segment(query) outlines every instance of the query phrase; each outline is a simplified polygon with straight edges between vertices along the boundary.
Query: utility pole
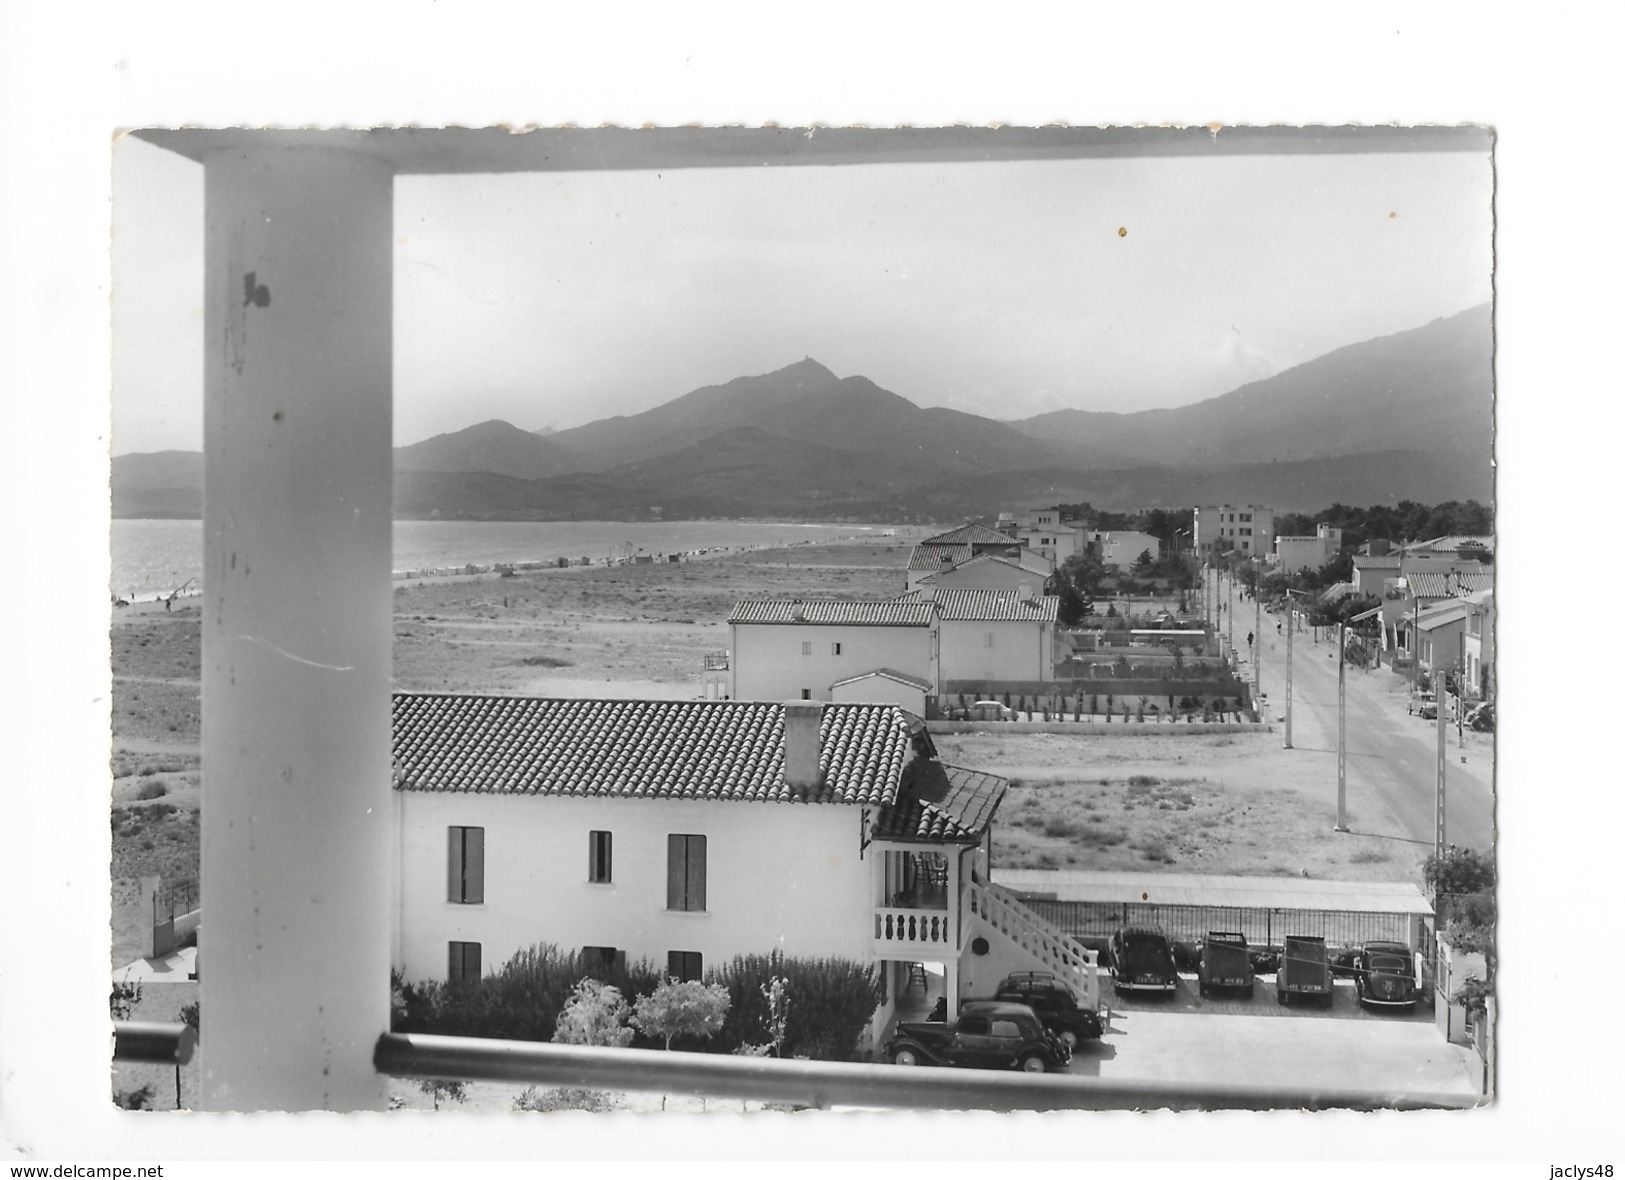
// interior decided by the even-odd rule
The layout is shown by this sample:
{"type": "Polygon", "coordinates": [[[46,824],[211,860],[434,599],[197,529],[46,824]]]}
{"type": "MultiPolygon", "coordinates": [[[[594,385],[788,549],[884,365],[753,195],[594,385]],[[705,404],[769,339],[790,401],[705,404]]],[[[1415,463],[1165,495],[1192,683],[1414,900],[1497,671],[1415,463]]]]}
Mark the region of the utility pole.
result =
{"type": "MultiPolygon", "coordinates": [[[[1337,760],[1337,821],[1335,827],[1336,832],[1347,832],[1346,811],[1346,748],[1344,623],[1339,620],[1337,633],[1338,651],[1338,737],[1337,760]]],[[[1441,772],[1442,776],[1442,757],[1441,753],[1441,772]]]]}
{"type": "Polygon", "coordinates": [[[1255,683],[1254,688],[1255,704],[1262,695],[1261,688],[1261,658],[1263,639],[1261,624],[1261,566],[1255,557],[1254,569],[1253,594],[1255,602],[1255,624],[1254,633],[1256,640],[1253,654],[1255,683]]]}
{"type": "Polygon", "coordinates": [[[1442,859],[1446,848],[1446,737],[1447,729],[1443,697],[1435,677],[1435,696],[1437,729],[1436,748],[1437,763],[1436,780],[1435,860],[1442,859]]]}
{"type": "Polygon", "coordinates": [[[1287,590],[1287,654],[1284,691],[1285,701],[1284,749],[1292,749],[1292,698],[1293,676],[1293,649],[1294,613],[1292,591],[1287,590]]]}

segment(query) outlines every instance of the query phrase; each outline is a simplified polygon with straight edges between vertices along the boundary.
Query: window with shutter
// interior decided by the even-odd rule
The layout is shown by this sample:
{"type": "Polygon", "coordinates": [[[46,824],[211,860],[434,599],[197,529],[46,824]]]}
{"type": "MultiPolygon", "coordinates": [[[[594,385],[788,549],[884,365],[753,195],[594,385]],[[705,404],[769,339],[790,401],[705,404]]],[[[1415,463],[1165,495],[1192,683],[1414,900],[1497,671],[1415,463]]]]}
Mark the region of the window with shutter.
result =
{"type": "Polygon", "coordinates": [[[680,982],[703,981],[703,957],[700,952],[684,951],[668,951],[668,976],[680,982]]]}
{"type": "Polygon", "coordinates": [[[584,946],[580,949],[578,960],[581,970],[591,977],[599,978],[624,968],[625,952],[614,947],[600,946],[584,946]]]}
{"type": "Polygon", "coordinates": [[[483,863],[484,829],[480,827],[467,827],[453,826],[448,829],[448,901],[461,904],[483,904],[483,863]]]}
{"type": "Polygon", "coordinates": [[[668,851],[667,910],[701,912],[706,910],[706,837],[702,835],[670,834],[668,838],[668,851]]]}
{"type": "Polygon", "coordinates": [[[612,879],[612,834],[607,831],[594,830],[589,832],[589,883],[610,883],[612,879]]]}
{"type": "Polygon", "coordinates": [[[481,976],[481,944],[476,942],[464,942],[454,941],[449,943],[448,968],[448,981],[478,980],[481,976]]]}

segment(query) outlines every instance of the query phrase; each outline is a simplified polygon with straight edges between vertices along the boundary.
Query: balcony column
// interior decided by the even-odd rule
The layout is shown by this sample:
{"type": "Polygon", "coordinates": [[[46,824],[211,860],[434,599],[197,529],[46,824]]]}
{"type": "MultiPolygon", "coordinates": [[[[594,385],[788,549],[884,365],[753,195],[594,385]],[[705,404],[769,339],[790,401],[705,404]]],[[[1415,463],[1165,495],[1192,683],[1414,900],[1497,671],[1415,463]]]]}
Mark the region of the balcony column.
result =
{"type": "Polygon", "coordinates": [[[384,1108],[385,1083],[372,1066],[373,1045],[388,1026],[392,898],[390,834],[392,170],[379,159],[324,148],[231,148],[206,155],[205,403],[202,886],[205,920],[200,946],[202,1103],[209,1110],[384,1108]]]}

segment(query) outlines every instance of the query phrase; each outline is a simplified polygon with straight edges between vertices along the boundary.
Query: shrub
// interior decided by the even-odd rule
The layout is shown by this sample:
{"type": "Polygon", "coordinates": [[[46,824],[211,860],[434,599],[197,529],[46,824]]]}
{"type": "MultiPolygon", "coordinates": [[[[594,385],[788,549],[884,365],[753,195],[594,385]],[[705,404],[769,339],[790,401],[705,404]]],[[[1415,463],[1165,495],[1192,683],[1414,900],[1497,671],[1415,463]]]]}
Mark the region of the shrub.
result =
{"type": "Polygon", "coordinates": [[[167,787],[162,783],[154,781],[142,784],[138,791],[137,797],[140,802],[159,798],[167,793],[167,787]]]}
{"type": "Polygon", "coordinates": [[[577,983],[557,1020],[553,1040],[560,1043],[617,1047],[625,1047],[631,1044],[634,1032],[627,1024],[630,1007],[617,988],[594,979],[584,979],[577,983]]]}
{"type": "Polygon", "coordinates": [[[466,1100],[467,1084],[461,1080],[434,1078],[418,1080],[417,1086],[422,1092],[431,1096],[435,1111],[439,1110],[442,1099],[460,1103],[466,1100]]]}
{"type": "Polygon", "coordinates": [[[150,1104],[155,1094],[155,1090],[152,1084],[146,1084],[137,1089],[128,1091],[119,1091],[114,1094],[114,1103],[123,1110],[143,1110],[150,1109],[150,1104]]]}
{"type": "Polygon", "coordinates": [[[732,1053],[742,1046],[760,1043],[766,1030],[770,1043],[773,1012],[763,987],[771,989],[774,978],[781,978],[790,1001],[784,1024],[781,1054],[824,1060],[847,1061],[880,1001],[879,976],[872,967],[840,958],[803,959],[776,953],[738,957],[708,974],[708,978],[727,989],[732,1003],[715,1045],[716,1051],[732,1053]]]}
{"type": "Polygon", "coordinates": [[[579,982],[595,977],[614,986],[623,997],[645,994],[656,988],[661,975],[648,960],[604,971],[585,965],[578,954],[544,943],[522,950],[496,972],[476,980],[402,984],[393,1026],[395,1031],[542,1041],[553,1040],[559,1016],[579,982]]]}
{"type": "Polygon", "coordinates": [[[601,1091],[577,1088],[554,1088],[539,1092],[533,1085],[514,1098],[512,1109],[516,1112],[536,1112],[543,1113],[562,1110],[586,1111],[592,1113],[606,1113],[615,1109],[620,1102],[617,1095],[601,1091]]]}

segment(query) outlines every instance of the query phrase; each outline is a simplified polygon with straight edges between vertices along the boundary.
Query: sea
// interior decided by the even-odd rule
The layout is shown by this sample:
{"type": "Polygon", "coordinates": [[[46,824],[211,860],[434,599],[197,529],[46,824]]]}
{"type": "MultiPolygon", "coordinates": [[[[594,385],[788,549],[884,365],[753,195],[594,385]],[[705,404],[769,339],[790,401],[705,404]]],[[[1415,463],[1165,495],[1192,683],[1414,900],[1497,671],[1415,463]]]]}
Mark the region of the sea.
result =
{"type": "MultiPolygon", "coordinates": [[[[674,554],[692,556],[711,553],[893,535],[906,540],[926,531],[906,526],[787,522],[735,521],[609,522],[589,521],[543,522],[395,521],[393,527],[393,566],[396,574],[455,571],[458,567],[534,563],[557,567],[561,558],[573,565],[631,561],[640,556],[663,560],[674,554]]],[[[114,519],[111,526],[112,593],[125,601],[149,601],[177,593],[186,597],[200,592],[203,569],[202,521],[114,519]]]]}

